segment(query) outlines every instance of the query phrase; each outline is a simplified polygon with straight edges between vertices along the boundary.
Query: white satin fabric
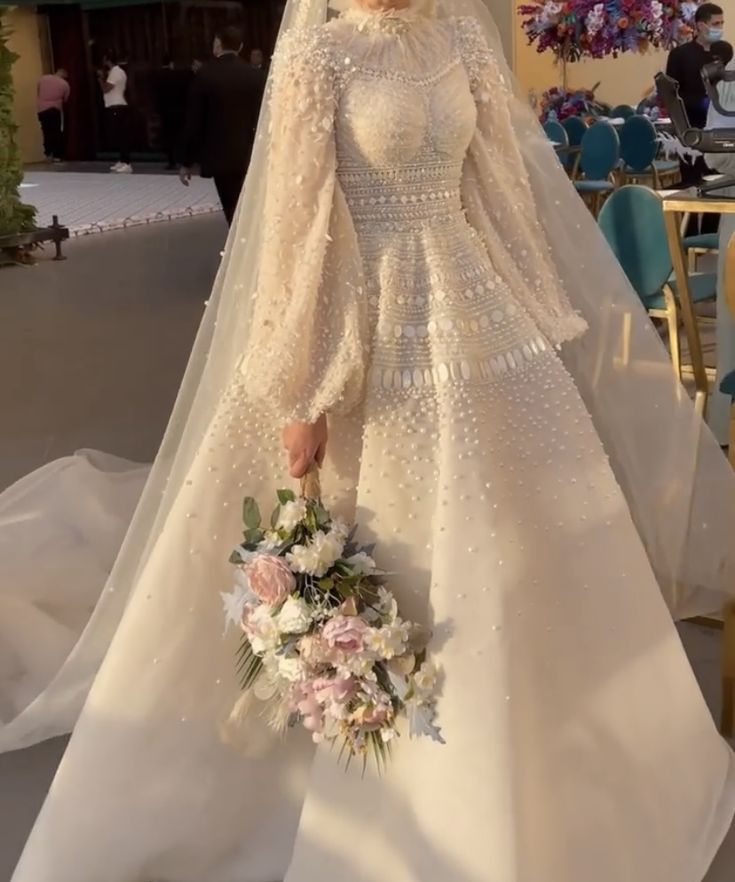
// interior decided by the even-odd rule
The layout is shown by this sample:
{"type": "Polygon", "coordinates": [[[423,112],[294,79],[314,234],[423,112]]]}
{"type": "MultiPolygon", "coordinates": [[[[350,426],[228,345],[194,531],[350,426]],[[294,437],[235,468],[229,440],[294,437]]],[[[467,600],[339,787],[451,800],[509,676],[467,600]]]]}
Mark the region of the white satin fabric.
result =
{"type": "MultiPolygon", "coordinates": [[[[441,20],[409,13],[388,18],[354,15],[282,40],[275,76],[272,145],[252,334],[239,375],[231,376],[136,575],[133,592],[12,882],[429,882],[700,882],[732,818],[735,802],[731,751],[717,734],[683,652],[629,509],[579,391],[551,345],[584,329],[554,279],[541,232],[520,195],[518,217],[499,216],[492,189],[483,186],[501,157],[515,154],[497,63],[474,20],[441,20]],[[245,720],[239,754],[219,736],[238,693],[234,665],[237,637],[223,638],[219,594],[231,581],[228,553],[240,534],[240,499],[247,492],[266,502],[287,482],[278,438],[283,419],[329,410],[332,441],[322,480],[327,504],[346,517],[356,515],[364,538],[373,538],[406,614],[433,627],[432,654],[444,673],[439,715],[447,745],[400,740],[386,775],[344,773],[328,749],[315,751],[302,732],[276,742],[256,715],[245,720]]],[[[244,284],[231,268],[223,285],[244,284]]],[[[519,164],[515,187],[527,187],[519,164]]]]}
{"type": "Polygon", "coordinates": [[[26,727],[26,714],[53,680],[72,651],[99,599],[100,591],[112,567],[150,469],[96,451],[84,450],[55,461],[23,478],[0,494],[0,751],[3,744],[14,745],[26,727]]]}

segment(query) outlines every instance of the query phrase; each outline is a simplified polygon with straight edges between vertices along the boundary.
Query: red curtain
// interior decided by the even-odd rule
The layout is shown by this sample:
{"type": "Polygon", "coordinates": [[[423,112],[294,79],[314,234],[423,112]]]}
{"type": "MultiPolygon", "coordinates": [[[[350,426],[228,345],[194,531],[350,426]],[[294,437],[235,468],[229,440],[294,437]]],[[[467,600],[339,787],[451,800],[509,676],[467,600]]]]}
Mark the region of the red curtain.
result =
{"type": "Polygon", "coordinates": [[[57,68],[63,67],[68,71],[71,91],[65,114],[66,157],[71,160],[83,160],[93,158],[94,152],[94,122],[93,95],[91,88],[81,8],[77,6],[53,6],[45,9],[48,16],[54,64],[57,68]]]}

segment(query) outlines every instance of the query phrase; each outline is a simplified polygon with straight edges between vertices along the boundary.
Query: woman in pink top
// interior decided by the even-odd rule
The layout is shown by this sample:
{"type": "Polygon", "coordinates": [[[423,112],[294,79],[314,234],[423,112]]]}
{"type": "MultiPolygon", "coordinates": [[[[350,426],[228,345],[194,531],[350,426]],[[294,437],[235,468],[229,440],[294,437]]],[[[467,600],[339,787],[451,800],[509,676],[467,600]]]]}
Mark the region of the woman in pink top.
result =
{"type": "Polygon", "coordinates": [[[38,85],[38,97],[37,108],[39,121],[43,132],[44,152],[47,159],[53,161],[61,161],[63,154],[62,121],[63,108],[70,95],[70,87],[67,81],[69,77],[65,69],[59,69],[56,73],[42,76],[38,85]]]}

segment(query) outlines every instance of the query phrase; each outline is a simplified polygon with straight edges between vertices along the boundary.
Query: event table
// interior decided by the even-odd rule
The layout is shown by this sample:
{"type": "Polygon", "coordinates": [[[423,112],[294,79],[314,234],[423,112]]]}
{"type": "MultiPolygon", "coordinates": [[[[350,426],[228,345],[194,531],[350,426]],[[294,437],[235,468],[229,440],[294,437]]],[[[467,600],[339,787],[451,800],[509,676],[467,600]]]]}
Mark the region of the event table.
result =
{"type": "MultiPolygon", "coordinates": [[[[709,383],[704,364],[701,340],[694,310],[690,295],[687,260],[682,242],[682,227],[684,216],[688,214],[702,214],[735,215],[735,199],[717,198],[704,198],[698,195],[695,189],[674,192],[664,192],[663,197],[663,208],[669,244],[680,303],[683,323],[691,357],[695,384],[695,404],[700,413],[706,414],[709,392],[709,383]]],[[[725,303],[725,291],[717,298],[725,303]]],[[[732,285],[721,286],[728,292],[732,285]]]]}

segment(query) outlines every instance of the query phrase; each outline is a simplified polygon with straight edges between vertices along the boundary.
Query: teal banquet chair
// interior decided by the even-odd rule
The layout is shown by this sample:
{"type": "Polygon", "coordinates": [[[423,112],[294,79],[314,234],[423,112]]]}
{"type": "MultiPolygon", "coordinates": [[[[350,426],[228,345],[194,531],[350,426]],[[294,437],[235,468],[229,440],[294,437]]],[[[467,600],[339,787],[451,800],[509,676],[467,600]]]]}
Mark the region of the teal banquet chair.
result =
{"type": "Polygon", "coordinates": [[[647,178],[651,180],[655,189],[660,189],[666,179],[678,179],[680,171],[678,162],[657,159],[659,148],[658,137],[654,124],[645,116],[632,116],[627,119],[620,132],[620,144],[622,167],[625,180],[632,179],[638,181],[647,178]]]}
{"type": "Polygon", "coordinates": [[[576,116],[566,118],[562,124],[568,138],[568,149],[565,154],[561,157],[562,163],[568,173],[572,179],[576,179],[581,153],[581,147],[582,141],[588,129],[587,123],[580,117],[576,116]]]}
{"type": "Polygon", "coordinates": [[[575,187],[597,217],[606,197],[616,189],[614,174],[618,167],[620,155],[620,144],[618,134],[610,124],[599,121],[589,128],[583,137],[581,146],[580,169],[584,177],[574,182],[575,187]]]}
{"type": "Polygon", "coordinates": [[[635,110],[631,105],[621,104],[616,106],[611,110],[609,115],[610,119],[620,119],[627,120],[635,115],[635,110]]]}
{"type": "Polygon", "coordinates": [[[553,144],[559,161],[563,164],[569,145],[569,140],[566,132],[563,126],[557,121],[547,121],[543,127],[546,135],[553,144]]]}
{"type": "MultiPolygon", "coordinates": [[[[628,185],[619,189],[605,202],[599,217],[600,228],[634,289],[651,317],[665,320],[667,324],[670,352],[676,376],[681,377],[681,362],[679,338],[679,307],[676,281],[672,277],[673,268],[666,231],[662,204],[659,196],[649,188],[638,185],[628,185]]],[[[693,304],[716,300],[717,276],[713,274],[692,274],[688,280],[693,304]]]]}

